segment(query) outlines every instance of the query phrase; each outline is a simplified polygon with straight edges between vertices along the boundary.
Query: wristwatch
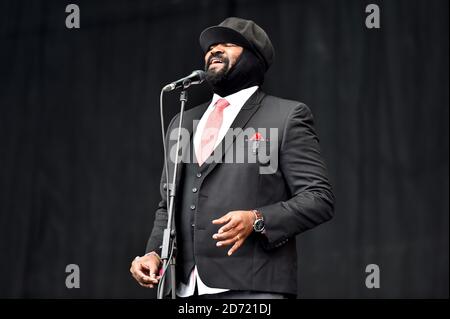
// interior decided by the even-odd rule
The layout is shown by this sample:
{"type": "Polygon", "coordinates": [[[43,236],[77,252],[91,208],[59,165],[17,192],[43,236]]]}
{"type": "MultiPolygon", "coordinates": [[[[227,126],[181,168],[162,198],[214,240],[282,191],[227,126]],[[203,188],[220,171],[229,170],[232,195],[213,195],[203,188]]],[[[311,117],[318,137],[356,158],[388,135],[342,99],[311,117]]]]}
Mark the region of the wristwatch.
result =
{"type": "Polygon", "coordinates": [[[265,229],[265,224],[263,216],[258,210],[252,210],[252,211],[255,215],[255,220],[253,226],[254,231],[257,233],[264,233],[265,229]]]}

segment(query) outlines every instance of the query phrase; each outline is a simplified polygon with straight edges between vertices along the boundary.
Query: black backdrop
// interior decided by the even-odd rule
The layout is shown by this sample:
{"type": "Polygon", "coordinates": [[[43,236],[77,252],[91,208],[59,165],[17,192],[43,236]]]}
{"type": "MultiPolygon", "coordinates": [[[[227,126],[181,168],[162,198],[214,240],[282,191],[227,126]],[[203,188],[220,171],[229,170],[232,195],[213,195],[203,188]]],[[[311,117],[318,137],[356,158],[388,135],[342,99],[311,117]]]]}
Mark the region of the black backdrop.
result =
{"type": "MultiPolygon", "coordinates": [[[[376,1],[381,10],[381,30],[367,29],[365,25],[365,6],[373,1],[169,1],[83,0],[73,1],[81,8],[81,29],[65,28],[65,7],[70,1],[30,1],[2,0],[0,4],[0,177],[0,297],[150,298],[155,292],[139,287],[131,278],[128,265],[135,256],[142,254],[151,228],[158,197],[158,183],[162,165],[158,101],[159,90],[165,84],[203,66],[197,38],[201,30],[232,15],[253,19],[268,31],[276,49],[276,61],[268,74],[264,89],[269,93],[304,102],[312,108],[337,199],[335,220],[299,236],[299,280],[302,297],[318,298],[385,297],[448,297],[448,179],[449,131],[448,56],[448,1],[376,1]],[[369,290],[365,285],[365,266],[372,263],[379,265],[381,272],[381,288],[369,290]],[[81,289],[66,289],[66,264],[78,264],[81,271],[81,289]]],[[[190,89],[189,107],[208,99],[209,90],[203,86],[190,89]]],[[[177,113],[177,93],[167,97],[167,119],[177,113]]]]}

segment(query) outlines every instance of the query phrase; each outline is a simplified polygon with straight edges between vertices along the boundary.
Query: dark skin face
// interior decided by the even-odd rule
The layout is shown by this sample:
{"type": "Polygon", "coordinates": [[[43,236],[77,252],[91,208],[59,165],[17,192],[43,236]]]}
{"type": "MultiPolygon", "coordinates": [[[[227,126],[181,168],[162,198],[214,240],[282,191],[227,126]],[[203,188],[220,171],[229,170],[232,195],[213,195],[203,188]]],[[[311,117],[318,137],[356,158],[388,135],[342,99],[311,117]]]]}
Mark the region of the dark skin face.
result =
{"type": "Polygon", "coordinates": [[[206,53],[204,58],[205,62],[205,70],[207,71],[216,73],[229,71],[233,65],[235,65],[239,57],[243,51],[243,47],[237,45],[232,43],[216,43],[218,44],[211,45],[206,53]]]}

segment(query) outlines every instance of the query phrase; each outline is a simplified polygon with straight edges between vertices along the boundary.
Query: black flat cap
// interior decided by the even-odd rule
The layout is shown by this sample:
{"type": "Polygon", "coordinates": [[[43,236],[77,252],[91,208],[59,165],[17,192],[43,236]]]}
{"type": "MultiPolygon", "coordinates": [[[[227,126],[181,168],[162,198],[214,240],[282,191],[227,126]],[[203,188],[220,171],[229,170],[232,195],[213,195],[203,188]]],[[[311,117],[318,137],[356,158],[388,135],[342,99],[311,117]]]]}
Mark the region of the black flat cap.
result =
{"type": "Polygon", "coordinates": [[[268,36],[264,30],[251,20],[247,20],[235,17],[229,17],[219,24],[220,25],[209,27],[202,31],[199,38],[200,45],[203,51],[207,52],[210,46],[217,43],[233,43],[252,50],[265,64],[267,70],[273,62],[274,54],[274,49],[268,36]]]}

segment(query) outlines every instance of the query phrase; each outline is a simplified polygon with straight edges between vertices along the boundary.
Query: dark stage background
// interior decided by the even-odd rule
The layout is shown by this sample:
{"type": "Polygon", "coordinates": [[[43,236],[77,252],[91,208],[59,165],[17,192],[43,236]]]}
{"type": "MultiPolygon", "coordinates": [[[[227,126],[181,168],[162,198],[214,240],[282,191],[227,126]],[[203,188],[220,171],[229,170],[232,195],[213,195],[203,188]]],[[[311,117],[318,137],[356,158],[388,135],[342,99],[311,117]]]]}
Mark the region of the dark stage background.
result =
{"type": "MultiPolygon", "coordinates": [[[[298,237],[300,296],[306,298],[448,297],[449,205],[448,195],[449,131],[448,1],[183,1],[118,1],[74,1],[81,8],[81,29],[67,29],[65,8],[69,1],[31,1],[1,0],[0,5],[0,262],[0,297],[154,298],[154,291],[141,288],[131,278],[129,268],[132,258],[143,253],[159,197],[158,186],[162,165],[158,100],[160,87],[203,66],[203,56],[198,44],[198,35],[205,27],[217,24],[229,15],[252,19],[266,29],[276,48],[276,60],[267,76],[264,88],[268,93],[304,102],[311,107],[337,200],[335,219],[298,237]],[[366,29],[365,6],[376,2],[381,8],[381,29],[366,29]],[[369,290],[365,285],[365,266],[372,263],[378,264],[381,271],[381,288],[369,290]],[[78,263],[81,271],[81,288],[67,290],[65,266],[78,263]]],[[[190,89],[189,108],[208,99],[209,90],[204,86],[190,89]]],[[[167,120],[177,112],[179,94],[173,93],[167,99],[167,120]]]]}

